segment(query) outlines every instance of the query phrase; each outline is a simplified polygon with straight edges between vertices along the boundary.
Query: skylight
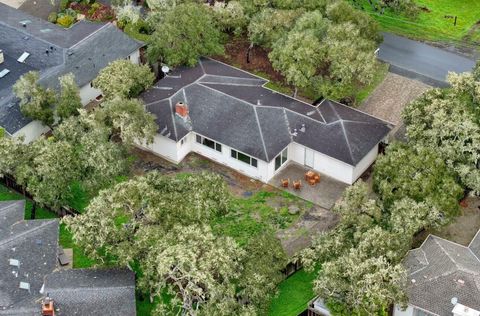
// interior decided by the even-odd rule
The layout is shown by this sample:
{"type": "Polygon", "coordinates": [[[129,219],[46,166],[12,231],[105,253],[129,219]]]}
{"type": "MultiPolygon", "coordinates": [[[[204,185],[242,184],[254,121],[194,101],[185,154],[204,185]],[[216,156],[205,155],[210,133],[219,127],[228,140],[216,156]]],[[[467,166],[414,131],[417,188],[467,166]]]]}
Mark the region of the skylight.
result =
{"type": "Polygon", "coordinates": [[[6,76],[10,71],[11,70],[6,69],[2,69],[4,70],[0,71],[0,78],[2,78],[6,76]]]}
{"type": "Polygon", "coordinates": [[[30,53],[26,52],[22,52],[24,53],[17,59],[18,62],[23,63],[24,63],[26,59],[30,56],[30,53]]]}

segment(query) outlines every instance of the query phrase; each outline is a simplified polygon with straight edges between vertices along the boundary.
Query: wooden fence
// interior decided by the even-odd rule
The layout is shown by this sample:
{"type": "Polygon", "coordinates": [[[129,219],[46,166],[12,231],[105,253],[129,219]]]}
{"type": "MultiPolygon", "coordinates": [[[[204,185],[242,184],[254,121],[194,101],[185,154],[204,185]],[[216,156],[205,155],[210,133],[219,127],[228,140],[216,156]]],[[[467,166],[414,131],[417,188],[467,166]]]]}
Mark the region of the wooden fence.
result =
{"type": "MultiPolygon", "coordinates": [[[[32,219],[36,218],[35,217],[35,210],[37,206],[33,196],[25,189],[25,187],[17,183],[15,179],[10,175],[5,175],[2,177],[0,177],[0,183],[8,188],[13,190],[22,195],[27,199],[32,200],[33,205],[32,212],[32,219]]],[[[50,212],[55,213],[58,217],[63,217],[67,215],[71,215],[74,216],[80,214],[80,212],[68,206],[64,206],[57,210],[50,208],[46,206],[41,206],[50,212]]]]}

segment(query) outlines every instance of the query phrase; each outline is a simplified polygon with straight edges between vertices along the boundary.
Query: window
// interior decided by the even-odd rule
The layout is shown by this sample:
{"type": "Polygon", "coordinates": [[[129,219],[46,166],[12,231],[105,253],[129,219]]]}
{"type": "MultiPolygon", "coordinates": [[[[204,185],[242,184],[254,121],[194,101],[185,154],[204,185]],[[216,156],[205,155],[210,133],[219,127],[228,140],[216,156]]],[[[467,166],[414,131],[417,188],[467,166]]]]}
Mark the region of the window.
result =
{"type": "Polygon", "coordinates": [[[183,145],[186,141],[186,137],[188,136],[183,137],[180,141],[180,145],[183,145]]]}
{"type": "Polygon", "coordinates": [[[222,152],[222,149],[221,144],[217,143],[214,141],[207,138],[203,137],[199,135],[196,135],[196,142],[208,147],[215,150],[219,152],[222,152]]]}
{"type": "Polygon", "coordinates": [[[286,147],[275,159],[275,170],[278,170],[287,160],[288,155],[288,151],[286,147]]]}
{"type": "Polygon", "coordinates": [[[257,159],[251,157],[245,154],[244,154],[232,149],[231,152],[231,157],[250,165],[254,167],[258,167],[258,163],[257,159]]]}

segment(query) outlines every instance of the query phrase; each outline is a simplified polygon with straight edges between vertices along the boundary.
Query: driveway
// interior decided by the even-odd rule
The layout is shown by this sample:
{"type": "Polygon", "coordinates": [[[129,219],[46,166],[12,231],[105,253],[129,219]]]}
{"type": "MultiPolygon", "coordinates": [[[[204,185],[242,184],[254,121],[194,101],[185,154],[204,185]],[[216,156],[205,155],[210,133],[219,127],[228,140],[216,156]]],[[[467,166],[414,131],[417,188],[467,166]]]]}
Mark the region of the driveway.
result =
{"type": "Polygon", "coordinates": [[[446,77],[449,71],[456,72],[463,72],[470,71],[475,65],[475,61],[460,55],[450,52],[416,41],[388,33],[383,33],[384,41],[381,45],[378,54],[378,59],[391,64],[390,71],[410,78],[419,80],[430,85],[443,87],[448,85],[446,82],[446,77]]]}

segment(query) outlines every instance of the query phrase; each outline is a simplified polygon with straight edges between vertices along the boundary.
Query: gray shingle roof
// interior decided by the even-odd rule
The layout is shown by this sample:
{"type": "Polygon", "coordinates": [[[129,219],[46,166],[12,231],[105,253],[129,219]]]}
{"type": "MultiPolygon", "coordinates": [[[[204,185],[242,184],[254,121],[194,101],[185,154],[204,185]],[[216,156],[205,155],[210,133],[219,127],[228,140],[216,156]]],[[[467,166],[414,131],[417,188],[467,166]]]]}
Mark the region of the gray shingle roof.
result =
{"type": "Polygon", "coordinates": [[[76,82],[79,86],[83,86],[95,78],[100,70],[112,61],[124,58],[144,44],[130,38],[110,23],[98,23],[86,21],[81,21],[66,29],[29,15],[21,11],[0,3],[0,47],[6,57],[6,63],[0,65],[0,71],[6,67],[12,72],[0,80],[0,125],[12,135],[31,121],[21,114],[12,90],[12,86],[21,75],[31,70],[40,70],[40,83],[51,88],[58,88],[58,76],[71,72],[75,75],[76,82]],[[24,52],[31,53],[23,65],[15,60],[24,52]],[[21,22],[27,22],[26,27],[22,26],[21,22]]]}
{"type": "Polygon", "coordinates": [[[454,306],[451,302],[452,297],[456,297],[459,303],[474,309],[480,310],[480,260],[475,254],[473,248],[463,246],[435,236],[430,235],[425,241],[420,248],[416,249],[410,251],[405,259],[404,263],[408,271],[409,283],[407,290],[410,304],[439,315],[450,315],[454,306]]]}
{"type": "Polygon", "coordinates": [[[76,269],[53,272],[45,278],[45,291],[53,300],[59,316],[88,315],[103,315],[108,316],[125,315],[127,316],[136,315],[135,292],[135,276],[132,271],[124,269],[76,269]]]}
{"type": "Polygon", "coordinates": [[[47,292],[54,301],[58,316],[83,315],[136,315],[135,306],[135,277],[133,272],[125,269],[106,269],[102,270],[84,269],[75,269],[56,271],[57,266],[59,227],[59,219],[37,220],[24,220],[25,201],[0,202],[0,315],[40,315],[40,302],[47,292]],[[29,284],[30,290],[20,288],[20,282],[25,282],[29,284]],[[10,259],[18,260],[19,266],[12,265],[10,259]],[[44,285],[44,293],[39,293],[44,285]]]}
{"type": "Polygon", "coordinates": [[[392,126],[388,123],[364,113],[330,100],[326,100],[315,106],[276,92],[264,87],[266,80],[212,59],[201,59],[198,66],[191,68],[181,67],[173,71],[166,77],[160,80],[150,89],[142,94],[142,98],[147,105],[147,109],[156,115],[160,133],[177,142],[191,130],[264,161],[272,161],[291,141],[299,143],[341,161],[354,166],[379,142],[388,134],[392,126]],[[191,126],[185,125],[183,120],[174,115],[174,105],[180,101],[187,103],[190,111],[191,126]],[[301,131],[303,125],[306,132],[301,131]]]}
{"type": "Polygon", "coordinates": [[[39,292],[43,284],[44,276],[55,269],[57,260],[58,238],[58,231],[59,225],[57,219],[47,220],[24,220],[24,201],[17,201],[13,202],[0,202],[0,315],[10,315],[14,314],[33,315],[34,309],[38,314],[39,306],[36,301],[43,296],[39,292]],[[19,288],[20,282],[27,282],[30,286],[30,291],[19,288]],[[19,261],[19,267],[10,265],[9,259],[15,259],[19,261]]]}

